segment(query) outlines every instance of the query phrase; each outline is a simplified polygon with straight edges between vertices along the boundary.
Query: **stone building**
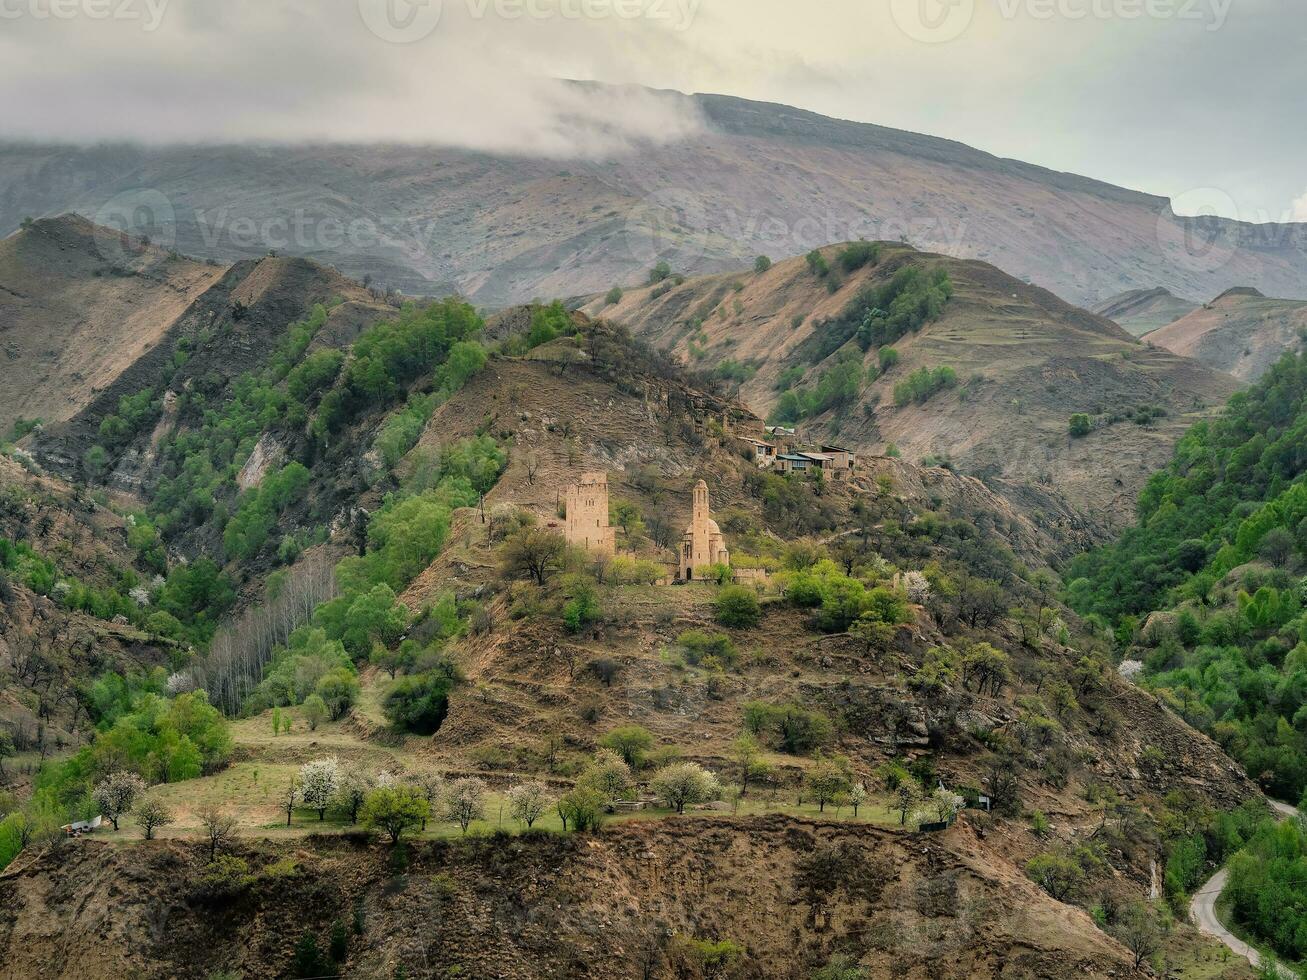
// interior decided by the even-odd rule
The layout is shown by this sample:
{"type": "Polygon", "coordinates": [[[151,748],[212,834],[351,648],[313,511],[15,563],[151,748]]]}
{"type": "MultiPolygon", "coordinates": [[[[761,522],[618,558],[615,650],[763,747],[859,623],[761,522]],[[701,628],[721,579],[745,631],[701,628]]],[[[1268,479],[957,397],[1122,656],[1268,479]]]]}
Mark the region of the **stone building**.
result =
{"type": "Polygon", "coordinates": [[[683,580],[689,581],[694,579],[696,571],[717,564],[729,565],[730,559],[723,535],[718,525],[711,517],[708,484],[702,480],[694,487],[692,520],[683,537],[679,574],[683,580]]]}
{"type": "Polygon", "coordinates": [[[607,473],[583,473],[578,483],[567,488],[565,504],[566,510],[565,538],[569,544],[593,554],[611,557],[616,554],[616,540],[615,529],[609,525],[609,489],[607,473]]]}

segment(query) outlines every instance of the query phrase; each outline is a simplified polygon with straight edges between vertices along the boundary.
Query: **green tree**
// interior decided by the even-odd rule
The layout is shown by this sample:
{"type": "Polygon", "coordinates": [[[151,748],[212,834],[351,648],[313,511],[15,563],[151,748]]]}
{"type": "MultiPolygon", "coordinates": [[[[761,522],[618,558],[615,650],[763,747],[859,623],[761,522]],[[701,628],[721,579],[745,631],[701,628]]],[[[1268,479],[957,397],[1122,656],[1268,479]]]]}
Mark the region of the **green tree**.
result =
{"type": "Polygon", "coordinates": [[[754,590],[740,586],[729,586],[722,589],[715,601],[716,614],[718,622],[725,626],[733,628],[751,628],[758,625],[761,620],[761,606],[754,590]]]}
{"type": "Polygon", "coordinates": [[[427,802],[419,789],[405,784],[395,784],[378,788],[369,793],[360,812],[360,818],[365,825],[383,831],[394,845],[399,844],[405,832],[419,826],[427,818],[429,811],[427,802]]]}

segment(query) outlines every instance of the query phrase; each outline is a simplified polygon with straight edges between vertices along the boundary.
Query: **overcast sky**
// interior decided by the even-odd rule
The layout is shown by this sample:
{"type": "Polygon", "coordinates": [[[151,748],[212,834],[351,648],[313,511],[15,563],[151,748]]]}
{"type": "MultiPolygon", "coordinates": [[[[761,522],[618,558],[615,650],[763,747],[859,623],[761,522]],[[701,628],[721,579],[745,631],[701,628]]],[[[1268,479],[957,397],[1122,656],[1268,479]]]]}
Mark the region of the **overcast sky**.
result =
{"type": "Polygon", "coordinates": [[[956,139],[989,151],[1175,198],[1221,203],[1247,220],[1307,219],[1307,2],[1303,0],[416,0],[0,0],[0,136],[13,138],[180,140],[307,139],[433,141],[501,151],[591,155],[618,151],[633,138],[691,139],[696,122],[658,99],[635,96],[584,97],[548,79],[563,77],[732,94],[956,139]]]}

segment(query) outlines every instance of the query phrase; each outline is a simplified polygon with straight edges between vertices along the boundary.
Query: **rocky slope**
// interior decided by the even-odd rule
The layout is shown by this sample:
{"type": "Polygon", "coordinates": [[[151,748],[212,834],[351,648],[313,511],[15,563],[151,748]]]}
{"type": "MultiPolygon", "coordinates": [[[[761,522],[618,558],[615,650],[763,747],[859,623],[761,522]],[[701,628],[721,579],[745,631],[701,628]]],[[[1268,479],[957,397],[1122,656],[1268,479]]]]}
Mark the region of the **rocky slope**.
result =
{"type": "Polygon", "coordinates": [[[248,880],[218,895],[203,885],[204,862],[199,848],[173,844],[144,848],[76,842],[0,878],[0,947],[7,950],[0,977],[40,976],[54,980],[88,975],[203,978],[225,969],[251,979],[290,976],[293,951],[303,934],[315,935],[324,949],[332,922],[353,923],[343,973],[354,976],[469,977],[751,978],[808,976],[839,952],[861,960],[874,980],[908,975],[1057,978],[1127,976],[1127,951],[1097,930],[1086,914],[1053,901],[964,823],[941,837],[922,837],[776,817],[736,822],[685,820],[619,826],[596,838],[536,836],[413,846],[404,868],[396,868],[384,848],[320,839],[297,848],[268,846],[241,850],[253,873],[248,880]],[[696,956],[687,940],[738,943],[740,952],[713,969],[696,956]]]}
{"type": "Polygon", "coordinates": [[[1133,336],[1140,337],[1176,321],[1199,308],[1200,304],[1176,296],[1161,286],[1151,289],[1131,290],[1090,307],[1092,312],[1115,322],[1133,336]]]}
{"type": "MultiPolygon", "coordinates": [[[[880,263],[832,280],[817,277],[802,258],[774,264],[768,271],[704,277],[628,291],[615,306],[600,297],[582,308],[628,324],[636,334],[697,364],[715,366],[728,359],[756,371],[742,384],[741,397],[763,416],[773,412],[780,398],[778,380],[788,368],[804,371],[798,387],[809,387],[845,353],[853,353],[869,371],[877,361],[877,350],[861,351],[853,341],[848,316],[865,287],[882,285],[907,264],[947,270],[955,292],[938,319],[893,343],[901,361],[862,391],[856,403],[806,419],[802,430],[812,438],[836,441],[870,453],[883,453],[891,444],[913,462],[931,456],[1012,492],[1016,501],[1033,488],[1045,499],[1056,499],[1105,535],[1132,519],[1135,497],[1155,465],[1195,419],[1223,404],[1238,384],[1192,361],[1140,343],[1111,322],[1065,303],[1046,291],[1023,283],[984,263],[955,260],[886,244],[880,263]],[[895,387],[922,367],[953,367],[959,384],[921,404],[895,405],[895,387]],[[1089,413],[1100,424],[1086,439],[1071,439],[1067,422],[1074,413],[1089,413]],[[1128,420],[1143,410],[1147,425],[1128,420]]],[[[835,266],[840,246],[822,250],[835,266]]]]}
{"type": "Polygon", "coordinates": [[[186,259],[118,236],[83,219],[73,218],[39,222],[0,242],[0,364],[10,381],[0,387],[0,434],[6,433],[19,416],[56,423],[66,420],[108,386],[133,363],[157,347],[189,306],[223,277],[223,268],[186,259]]]}
{"type": "Polygon", "coordinates": [[[1252,287],[1229,290],[1211,302],[1149,335],[1149,342],[1183,356],[1192,358],[1212,369],[1228,373],[1245,382],[1255,382],[1286,352],[1299,350],[1307,333],[1307,303],[1291,300],[1268,298],[1252,287]]]}
{"type": "Polygon", "coordinates": [[[695,136],[597,161],[496,156],[437,147],[348,146],[136,148],[12,145],[0,148],[0,234],[17,227],[22,218],[76,211],[104,223],[124,216],[180,251],[228,261],[262,256],[271,248],[324,261],[414,294],[437,294],[456,288],[485,305],[499,306],[541,297],[584,294],[639,281],[656,258],[669,258],[683,272],[702,273],[739,267],[761,252],[780,259],[838,239],[904,237],[917,245],[961,257],[982,259],[1080,304],[1099,302],[1127,290],[1163,286],[1180,295],[1212,296],[1233,285],[1252,284],[1273,295],[1306,296],[1303,225],[1253,225],[1217,219],[1176,219],[1168,200],[998,157],[952,141],[824,117],[794,108],[704,94],[681,99],[683,111],[701,121],[695,136]]]}

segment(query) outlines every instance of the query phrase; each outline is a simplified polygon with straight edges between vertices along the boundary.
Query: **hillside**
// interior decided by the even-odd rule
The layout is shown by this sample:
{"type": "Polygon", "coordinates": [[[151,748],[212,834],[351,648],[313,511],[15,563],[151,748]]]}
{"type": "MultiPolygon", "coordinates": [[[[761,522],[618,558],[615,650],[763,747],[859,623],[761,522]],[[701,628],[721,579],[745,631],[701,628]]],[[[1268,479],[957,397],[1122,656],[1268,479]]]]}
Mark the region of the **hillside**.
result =
{"type": "Polygon", "coordinates": [[[0,241],[0,360],[9,382],[0,387],[0,432],[7,433],[19,416],[59,423],[75,414],[133,363],[158,345],[189,306],[223,277],[223,268],[178,257],[159,249],[125,241],[81,218],[39,222],[0,241]]]}
{"type": "Polygon", "coordinates": [[[1230,289],[1211,302],[1151,334],[1149,342],[1183,356],[1192,358],[1210,368],[1230,374],[1245,382],[1258,381],[1285,353],[1299,350],[1307,333],[1307,303],[1291,300],[1267,298],[1254,288],[1230,289]]]}
{"type": "Polygon", "coordinates": [[[1140,337],[1176,321],[1199,308],[1201,304],[1177,297],[1161,286],[1151,289],[1140,289],[1128,291],[1089,308],[1094,313],[1115,322],[1133,336],[1140,337]]]}
{"type": "Polygon", "coordinates": [[[878,259],[850,272],[840,270],[840,246],[820,250],[830,274],[818,275],[804,258],[775,263],[766,271],[677,280],[627,291],[615,306],[597,298],[582,308],[628,324],[636,334],[689,360],[744,379],[740,396],[762,415],[775,415],[785,400],[785,389],[814,392],[852,357],[863,375],[843,396],[802,414],[803,433],[880,455],[892,446],[913,462],[929,458],[993,482],[1030,486],[1079,515],[1090,533],[1101,537],[1129,522],[1135,497],[1160,454],[1169,451],[1192,421],[1223,402],[1237,384],[1195,363],[1137,342],[1113,323],[1079,309],[980,262],[964,262],[885,243],[878,259]],[[868,290],[887,287],[901,270],[912,267],[948,275],[953,294],[935,318],[892,342],[898,361],[880,374],[876,343],[863,350],[856,336],[868,308],[868,290]],[[896,405],[896,388],[922,368],[953,370],[956,384],[926,400],[896,405]],[[1069,418],[1079,412],[1091,416],[1092,430],[1083,438],[1069,437],[1069,418]]]}
{"type": "Polygon", "coordinates": [[[6,145],[0,149],[0,234],[16,228],[27,215],[130,213],[141,203],[150,234],[185,253],[229,262],[262,256],[271,248],[316,259],[414,295],[440,295],[456,289],[484,306],[502,306],[539,297],[587,294],[637,282],[658,257],[694,274],[736,269],[761,252],[779,260],[838,239],[906,237],[921,248],[992,263],[1023,280],[1040,283],[1071,302],[1091,305],[1128,290],[1162,286],[1181,296],[1213,296],[1234,285],[1252,284],[1270,295],[1307,298],[1301,225],[1255,225],[1218,219],[1176,219],[1168,200],[1006,159],[944,139],[823,117],[803,110],[721,96],[671,96],[698,124],[695,135],[671,145],[645,146],[602,160],[509,157],[430,146],[229,146],[175,147],[6,145]]]}
{"type": "MultiPolygon", "coordinates": [[[[1148,892],[1154,863],[1180,852],[1177,825],[1224,833],[1226,809],[1258,810],[1256,788],[1213,743],[1115,673],[1105,638],[1060,606],[1047,564],[1087,538],[1080,519],[1035,520],[976,479],[901,458],[866,458],[847,482],[822,485],[760,471],[741,436],[761,432],[762,419],[614,324],[553,305],[502,316],[490,347],[479,315],[458,299],[381,311],[359,332],[323,290],[351,287],[304,260],[269,259],[230,271],[183,320],[186,358],[140,362],[71,420],[29,437],[0,470],[14,504],[0,540],[5,609],[21,629],[40,618],[42,653],[62,656],[71,628],[88,631],[96,656],[57,659],[62,676],[29,678],[10,648],[0,679],[15,704],[65,691],[82,707],[53,714],[67,737],[27,771],[1,827],[0,927],[6,970],[206,977],[220,965],[256,977],[324,974],[323,949],[359,975],[432,975],[431,963],[492,966],[505,976],[803,977],[843,954],[876,978],[918,972],[1066,977],[1123,975],[1125,914],[1148,892]],[[737,589],[708,576],[664,585],[700,478],[737,568],[766,572],[737,589]],[[608,472],[621,555],[603,560],[561,546],[561,491],[587,471],[608,472]],[[138,773],[173,821],[143,843],[139,813],[87,840],[61,841],[59,823],[102,808],[90,791],[123,769],[138,773]],[[423,779],[439,809],[401,825],[402,844],[379,845],[374,808],[423,779]],[[362,816],[338,795],[311,803],[302,767],[320,763],[361,774],[362,816]],[[657,787],[681,762],[717,775],[682,815],[657,787]],[[531,833],[512,820],[512,792],[537,783],[550,804],[531,833]],[[627,744],[618,786],[595,803],[593,773],[608,745],[627,744]],[[992,799],[934,837],[919,826],[983,794],[992,799]],[[449,802],[468,778],[485,798],[461,829],[449,802]],[[203,845],[213,815],[231,819],[235,837],[203,845]],[[206,308],[214,329],[188,332],[206,308]]],[[[1132,343],[1112,325],[1029,289],[1050,324],[1118,348],[1132,343]]],[[[985,278],[962,263],[954,302],[981,305],[985,278]]],[[[1167,937],[1168,956],[1208,957],[1187,928],[1167,937]]],[[[1166,894],[1178,904],[1194,877],[1186,865],[1166,894]]],[[[922,258],[899,248],[868,275],[922,258]]]]}
{"type": "Polygon", "coordinates": [[[266,258],[241,262],[230,268],[188,260],[71,215],[37,222],[0,242],[0,335],[13,381],[0,394],[0,427],[6,434],[17,418],[40,419],[67,436],[66,447],[72,461],[90,444],[84,413],[95,427],[121,400],[173,378],[231,377],[267,359],[278,331],[316,303],[336,302],[324,337],[337,344],[349,342],[362,325],[388,308],[361,286],[324,267],[297,259],[266,258]],[[223,341],[221,348],[196,360],[194,352],[215,338],[223,341]]]}

